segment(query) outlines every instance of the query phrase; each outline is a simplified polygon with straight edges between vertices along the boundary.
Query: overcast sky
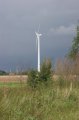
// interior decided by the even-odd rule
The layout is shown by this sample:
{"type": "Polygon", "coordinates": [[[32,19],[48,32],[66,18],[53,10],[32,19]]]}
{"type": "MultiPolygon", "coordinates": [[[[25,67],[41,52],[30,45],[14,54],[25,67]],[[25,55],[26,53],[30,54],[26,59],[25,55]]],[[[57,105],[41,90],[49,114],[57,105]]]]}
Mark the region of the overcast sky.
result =
{"type": "Polygon", "coordinates": [[[37,57],[36,40],[35,31],[39,30],[38,29],[39,23],[40,25],[40,33],[42,33],[41,42],[41,63],[44,58],[52,58],[50,59],[55,60],[57,59],[65,56],[69,49],[71,45],[73,38],[75,35],[75,30],[77,23],[77,22],[79,19],[79,0],[0,0],[0,69],[6,70],[10,70],[10,68],[13,70],[17,69],[15,68],[21,69],[32,68],[37,66],[37,57]]]}

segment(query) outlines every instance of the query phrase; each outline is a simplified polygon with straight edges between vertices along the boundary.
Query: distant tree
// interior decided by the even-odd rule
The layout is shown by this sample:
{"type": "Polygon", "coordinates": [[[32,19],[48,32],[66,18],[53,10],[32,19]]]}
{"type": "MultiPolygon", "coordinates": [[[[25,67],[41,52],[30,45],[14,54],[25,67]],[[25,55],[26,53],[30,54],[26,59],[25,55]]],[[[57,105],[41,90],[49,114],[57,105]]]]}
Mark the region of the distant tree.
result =
{"type": "Polygon", "coordinates": [[[71,49],[70,48],[69,55],[68,53],[69,58],[74,59],[78,56],[79,52],[79,26],[78,24],[76,31],[76,36],[73,41],[71,49]]]}
{"type": "Polygon", "coordinates": [[[8,75],[8,73],[4,72],[6,71],[0,70],[0,75],[8,75]]]}

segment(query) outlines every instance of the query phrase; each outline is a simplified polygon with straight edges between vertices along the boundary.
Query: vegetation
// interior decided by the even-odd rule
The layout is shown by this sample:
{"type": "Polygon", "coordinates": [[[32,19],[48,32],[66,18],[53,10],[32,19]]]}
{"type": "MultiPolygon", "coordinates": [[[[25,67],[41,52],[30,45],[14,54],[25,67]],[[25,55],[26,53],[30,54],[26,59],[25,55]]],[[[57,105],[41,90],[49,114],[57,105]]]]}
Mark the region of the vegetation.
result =
{"type": "Polygon", "coordinates": [[[21,87],[25,87],[27,85],[25,83],[17,82],[0,82],[0,88],[5,88],[3,87],[10,88],[15,88],[18,87],[16,88],[21,87]]]}
{"type": "Polygon", "coordinates": [[[8,73],[2,70],[0,70],[0,75],[8,75],[8,73]]]}
{"type": "Polygon", "coordinates": [[[79,118],[79,78],[77,81],[74,77],[74,81],[73,79],[68,79],[69,74],[67,71],[70,67],[68,67],[68,66],[70,62],[65,61],[62,66],[60,63],[59,67],[63,69],[61,69],[63,74],[58,73],[61,75],[57,78],[57,80],[51,78],[51,71],[52,73],[51,67],[52,69],[50,60],[45,60],[41,66],[41,71],[39,74],[37,71],[33,70],[30,71],[28,77],[28,84],[14,83],[5,83],[5,85],[2,84],[0,88],[0,120],[78,120],[79,118]],[[65,70],[66,69],[66,72],[65,70]]]}
{"type": "Polygon", "coordinates": [[[52,67],[51,62],[48,58],[48,60],[45,60],[41,66],[41,70],[42,71],[38,72],[34,70],[29,71],[28,76],[28,84],[33,88],[39,87],[37,86],[41,84],[47,85],[50,80],[51,80],[51,76],[52,70],[51,71],[52,67]]]}
{"type": "Polygon", "coordinates": [[[49,84],[46,88],[43,84],[37,88],[33,90],[32,88],[26,87],[18,87],[13,88],[9,87],[10,88],[3,87],[5,88],[0,88],[0,120],[78,120],[79,118],[79,81],[66,81],[60,78],[58,81],[53,81],[53,85],[52,83],[49,87],[49,84]]]}
{"type": "Polygon", "coordinates": [[[79,26],[77,26],[77,30],[76,33],[77,31],[76,36],[73,41],[71,49],[69,53],[69,57],[73,59],[75,59],[79,53],[79,26]]]}
{"type": "Polygon", "coordinates": [[[51,75],[53,75],[52,72],[53,71],[52,68],[52,64],[50,59],[48,59],[44,61],[41,66],[41,70],[39,74],[39,77],[40,81],[47,82],[50,80],[51,80],[51,75]]]}

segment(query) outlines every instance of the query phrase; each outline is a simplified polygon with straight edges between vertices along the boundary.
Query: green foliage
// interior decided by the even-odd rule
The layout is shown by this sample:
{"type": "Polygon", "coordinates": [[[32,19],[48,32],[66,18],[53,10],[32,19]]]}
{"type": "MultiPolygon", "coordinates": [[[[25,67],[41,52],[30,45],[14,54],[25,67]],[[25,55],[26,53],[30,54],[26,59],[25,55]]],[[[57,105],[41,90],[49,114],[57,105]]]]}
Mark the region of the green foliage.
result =
{"type": "Polygon", "coordinates": [[[40,81],[46,82],[50,80],[51,78],[51,74],[52,70],[51,72],[52,65],[50,60],[45,60],[41,66],[41,70],[39,74],[40,81]]]}
{"type": "Polygon", "coordinates": [[[58,79],[58,83],[60,87],[61,88],[65,86],[65,79],[64,81],[63,77],[60,76],[58,79]]]}
{"type": "Polygon", "coordinates": [[[73,101],[77,101],[78,99],[78,98],[74,92],[71,92],[68,98],[69,100],[73,101]]]}
{"type": "Polygon", "coordinates": [[[39,81],[38,80],[38,72],[34,70],[32,70],[28,72],[28,81],[27,81],[29,85],[33,88],[36,88],[39,81]]]}
{"type": "Polygon", "coordinates": [[[79,52],[79,26],[77,26],[77,28],[76,33],[77,31],[76,36],[73,41],[71,49],[69,53],[69,57],[73,59],[75,59],[79,52]]]}
{"type": "Polygon", "coordinates": [[[47,84],[51,79],[51,67],[52,69],[51,61],[49,60],[45,60],[41,66],[41,70],[42,71],[38,72],[34,70],[31,70],[28,74],[28,81],[29,85],[33,88],[35,88],[41,84],[43,83],[47,85],[47,84]]]}
{"type": "Polygon", "coordinates": [[[4,72],[6,71],[0,70],[0,75],[8,75],[8,73],[4,72]]]}

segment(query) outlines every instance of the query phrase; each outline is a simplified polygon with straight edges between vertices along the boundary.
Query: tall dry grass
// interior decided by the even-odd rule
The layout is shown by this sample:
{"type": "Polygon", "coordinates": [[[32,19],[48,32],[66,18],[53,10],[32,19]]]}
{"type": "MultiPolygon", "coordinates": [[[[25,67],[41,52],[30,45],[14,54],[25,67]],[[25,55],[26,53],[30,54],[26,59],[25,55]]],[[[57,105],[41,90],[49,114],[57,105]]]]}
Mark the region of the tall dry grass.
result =
{"type": "MultiPolygon", "coordinates": [[[[79,74],[79,64],[78,62],[79,58],[78,58],[74,61],[70,61],[69,59],[59,60],[58,61],[56,67],[55,74],[58,76],[56,81],[52,80],[48,85],[41,84],[36,88],[34,89],[30,87],[26,84],[26,86],[22,86],[18,87],[17,86],[13,87],[14,88],[7,86],[9,87],[0,88],[0,120],[79,120],[79,79],[75,76],[78,76],[79,74]]],[[[21,82],[20,83],[21,85],[21,82]]]]}
{"type": "Polygon", "coordinates": [[[0,88],[0,120],[78,120],[79,118],[79,85],[78,83],[74,84],[74,81],[72,84],[67,81],[63,80],[63,83],[61,78],[57,81],[53,81],[53,83],[47,87],[42,85],[40,86],[36,89],[29,88],[29,86],[25,87],[15,88],[4,88],[6,89],[0,88]]]}
{"type": "Polygon", "coordinates": [[[75,60],[71,60],[67,58],[66,57],[63,61],[62,59],[57,60],[55,72],[56,75],[59,75],[65,78],[65,79],[74,80],[79,80],[79,56],[77,56],[75,60]]]}

